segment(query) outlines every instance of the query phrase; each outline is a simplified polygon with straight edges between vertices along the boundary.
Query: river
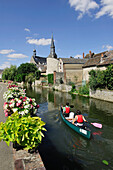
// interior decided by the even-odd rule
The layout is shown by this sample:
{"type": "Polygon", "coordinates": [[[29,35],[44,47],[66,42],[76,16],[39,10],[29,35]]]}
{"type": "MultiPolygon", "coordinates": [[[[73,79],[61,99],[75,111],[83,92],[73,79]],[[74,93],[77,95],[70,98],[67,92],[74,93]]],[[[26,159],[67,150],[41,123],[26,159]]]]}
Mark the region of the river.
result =
{"type": "Polygon", "coordinates": [[[113,169],[113,103],[108,102],[94,99],[80,96],[76,95],[72,95],[68,93],[64,93],[56,91],[54,91],[44,88],[33,87],[26,90],[27,96],[31,97],[36,99],[36,101],[40,106],[37,115],[42,118],[42,120],[46,123],[45,128],[48,130],[44,134],[45,136],[42,141],[38,148],[42,159],[47,170],[81,170],[79,169],[88,170],[106,170],[113,169]],[[65,105],[66,101],[70,103],[70,105],[74,105],[74,107],[70,109],[75,112],[78,108],[89,122],[94,122],[101,123],[103,127],[100,130],[92,125],[90,125],[92,132],[92,136],[90,140],[87,139],[78,134],[68,127],[62,120],[60,116],[60,106],[61,104],[65,105]],[[108,165],[104,162],[107,161],[108,165]]]}

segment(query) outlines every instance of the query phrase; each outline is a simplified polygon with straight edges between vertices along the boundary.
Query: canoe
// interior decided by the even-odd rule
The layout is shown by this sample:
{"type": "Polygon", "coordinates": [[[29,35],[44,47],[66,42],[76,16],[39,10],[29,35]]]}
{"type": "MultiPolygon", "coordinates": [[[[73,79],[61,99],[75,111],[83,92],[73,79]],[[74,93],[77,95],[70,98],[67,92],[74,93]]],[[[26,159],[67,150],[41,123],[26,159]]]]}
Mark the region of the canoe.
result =
{"type": "Polygon", "coordinates": [[[91,137],[91,130],[89,129],[84,129],[77,126],[73,124],[67,119],[63,116],[62,111],[60,111],[60,114],[62,119],[65,123],[66,124],[72,129],[76,132],[88,139],[92,138],[91,137]]]}

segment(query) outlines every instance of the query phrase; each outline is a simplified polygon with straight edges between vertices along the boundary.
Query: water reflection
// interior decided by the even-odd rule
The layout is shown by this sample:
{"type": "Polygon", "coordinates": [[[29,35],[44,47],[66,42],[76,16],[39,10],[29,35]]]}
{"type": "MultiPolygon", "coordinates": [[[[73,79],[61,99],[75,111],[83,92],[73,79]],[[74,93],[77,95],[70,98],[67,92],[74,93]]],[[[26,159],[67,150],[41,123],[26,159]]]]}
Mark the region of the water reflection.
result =
{"type": "Polygon", "coordinates": [[[113,116],[112,112],[113,108],[113,103],[111,103],[94,99],[82,97],[83,96],[72,95],[68,93],[63,93],[43,88],[36,88],[31,89],[27,89],[27,95],[30,97],[35,98],[37,102],[40,106],[39,110],[37,114],[42,118],[42,120],[46,122],[46,126],[47,132],[45,132],[45,137],[42,143],[39,148],[40,153],[45,165],[48,170],[55,169],[53,170],[67,169],[71,170],[76,169],[84,169],[88,170],[99,169],[109,169],[113,168],[113,132],[113,116]],[[64,106],[67,101],[71,104],[75,106],[71,110],[75,112],[79,108],[89,122],[93,122],[102,123],[103,127],[102,129],[98,129],[91,125],[90,126],[92,130],[92,136],[91,140],[88,140],[76,133],[67,126],[62,120],[60,116],[60,105],[63,104],[64,106]],[[109,166],[104,165],[101,160],[106,160],[109,162],[109,166]]]}

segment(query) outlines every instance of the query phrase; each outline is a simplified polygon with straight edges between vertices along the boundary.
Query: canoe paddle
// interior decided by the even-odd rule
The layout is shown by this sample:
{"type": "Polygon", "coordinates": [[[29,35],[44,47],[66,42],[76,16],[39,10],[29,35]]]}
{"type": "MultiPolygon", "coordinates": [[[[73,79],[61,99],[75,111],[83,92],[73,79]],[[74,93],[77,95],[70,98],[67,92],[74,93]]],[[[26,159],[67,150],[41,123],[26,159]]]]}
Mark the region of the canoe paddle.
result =
{"type": "Polygon", "coordinates": [[[89,123],[92,125],[98,128],[102,128],[102,124],[98,123],[89,123]]]}

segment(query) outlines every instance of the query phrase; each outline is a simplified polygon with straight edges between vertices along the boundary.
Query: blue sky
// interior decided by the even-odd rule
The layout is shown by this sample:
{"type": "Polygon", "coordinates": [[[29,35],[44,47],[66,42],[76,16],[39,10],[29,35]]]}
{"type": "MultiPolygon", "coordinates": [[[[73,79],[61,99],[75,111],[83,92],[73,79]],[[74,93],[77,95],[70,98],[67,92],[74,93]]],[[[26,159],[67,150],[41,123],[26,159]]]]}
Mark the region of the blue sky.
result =
{"type": "Polygon", "coordinates": [[[65,57],[67,58],[71,56],[76,57],[81,57],[83,53],[87,54],[90,50],[95,53],[99,53],[103,51],[109,50],[113,50],[113,0],[1,0],[0,5],[0,70],[10,66],[12,64],[18,66],[23,63],[29,62],[31,57],[33,53],[33,49],[36,48],[38,56],[47,57],[50,52],[50,47],[52,31],[55,42],[55,47],[56,53],[58,57],[65,57]]]}

